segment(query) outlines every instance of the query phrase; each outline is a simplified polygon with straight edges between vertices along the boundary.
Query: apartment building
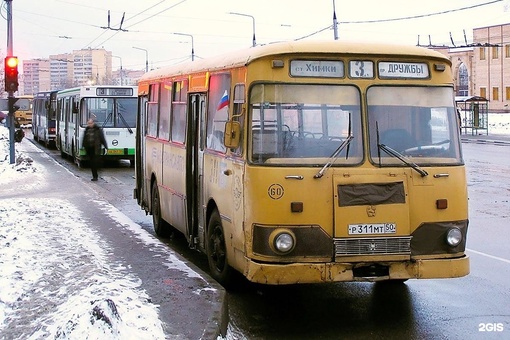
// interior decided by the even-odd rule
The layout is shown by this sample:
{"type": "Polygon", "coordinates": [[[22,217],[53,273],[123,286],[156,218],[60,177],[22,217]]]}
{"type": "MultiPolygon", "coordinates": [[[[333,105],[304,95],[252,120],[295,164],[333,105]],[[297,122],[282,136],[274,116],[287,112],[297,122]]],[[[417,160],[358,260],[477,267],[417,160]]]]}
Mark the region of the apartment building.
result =
{"type": "Polygon", "coordinates": [[[31,60],[23,61],[23,74],[19,82],[22,83],[21,91],[17,91],[24,94],[32,94],[43,91],[49,91],[51,87],[50,72],[50,59],[35,59],[31,60]]]}
{"type": "Polygon", "coordinates": [[[75,50],[71,53],[52,55],[47,59],[23,60],[23,73],[20,78],[20,83],[22,91],[17,91],[21,94],[29,95],[44,91],[55,90],[90,84],[112,84],[114,81],[112,77],[112,53],[103,49],[92,49],[75,50]]]}

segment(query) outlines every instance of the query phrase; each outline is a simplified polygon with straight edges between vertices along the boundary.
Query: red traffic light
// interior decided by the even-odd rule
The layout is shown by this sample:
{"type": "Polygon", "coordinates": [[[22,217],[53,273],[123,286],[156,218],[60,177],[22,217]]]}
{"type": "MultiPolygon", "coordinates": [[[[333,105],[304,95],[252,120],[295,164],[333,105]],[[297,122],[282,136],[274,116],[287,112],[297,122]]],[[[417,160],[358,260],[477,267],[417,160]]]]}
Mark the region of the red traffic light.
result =
{"type": "Polygon", "coordinates": [[[5,58],[5,61],[6,67],[12,68],[16,68],[17,71],[18,62],[18,58],[13,56],[9,56],[5,58]]]}
{"type": "Polygon", "coordinates": [[[9,92],[16,92],[18,89],[18,58],[15,56],[7,56],[4,61],[5,69],[5,90],[9,92]]]}

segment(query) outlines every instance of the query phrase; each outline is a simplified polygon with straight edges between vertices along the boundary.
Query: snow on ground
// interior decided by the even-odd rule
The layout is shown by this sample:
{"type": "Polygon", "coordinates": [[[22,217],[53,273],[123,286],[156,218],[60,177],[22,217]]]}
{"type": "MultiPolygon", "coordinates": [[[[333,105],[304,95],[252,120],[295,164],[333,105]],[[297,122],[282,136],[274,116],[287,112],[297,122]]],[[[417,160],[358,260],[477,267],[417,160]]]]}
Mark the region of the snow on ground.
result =
{"type": "Polygon", "coordinates": [[[488,130],[489,134],[503,135],[510,135],[510,114],[506,113],[497,114],[493,114],[489,113],[487,123],[488,121],[488,130]]]}
{"type": "Polygon", "coordinates": [[[126,269],[108,261],[108,247],[95,231],[88,227],[86,219],[77,208],[64,199],[53,199],[50,206],[44,199],[22,194],[43,186],[44,167],[34,163],[23,149],[33,147],[27,140],[16,145],[16,164],[10,164],[8,130],[0,124],[0,334],[2,339],[150,339],[165,339],[163,328],[158,316],[158,307],[150,302],[150,298],[140,287],[141,281],[126,269]],[[14,189],[21,194],[5,198],[7,193],[12,194],[14,189]]]}

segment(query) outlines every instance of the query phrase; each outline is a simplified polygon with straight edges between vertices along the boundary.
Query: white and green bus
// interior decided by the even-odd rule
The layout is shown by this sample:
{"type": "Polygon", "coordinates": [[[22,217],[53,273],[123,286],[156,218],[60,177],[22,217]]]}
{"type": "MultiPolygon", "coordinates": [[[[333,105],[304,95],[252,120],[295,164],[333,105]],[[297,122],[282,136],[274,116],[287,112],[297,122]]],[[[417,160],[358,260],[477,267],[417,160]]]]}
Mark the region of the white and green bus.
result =
{"type": "Polygon", "coordinates": [[[62,157],[70,157],[79,165],[87,158],[86,153],[81,144],[84,131],[89,118],[94,118],[96,122],[103,130],[108,146],[108,151],[103,157],[107,159],[128,159],[134,167],[134,157],[137,107],[137,86],[83,86],[74,88],[62,90],[57,93],[57,137],[56,146],[60,150],[62,157]]]}

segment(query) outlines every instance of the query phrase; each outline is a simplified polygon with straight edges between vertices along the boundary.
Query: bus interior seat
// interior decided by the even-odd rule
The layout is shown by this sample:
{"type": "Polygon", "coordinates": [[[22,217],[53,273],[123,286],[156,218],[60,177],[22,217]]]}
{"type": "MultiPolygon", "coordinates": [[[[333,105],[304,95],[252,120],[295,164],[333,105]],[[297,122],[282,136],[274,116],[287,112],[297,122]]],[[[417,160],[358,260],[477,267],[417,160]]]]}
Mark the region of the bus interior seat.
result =
{"type": "Polygon", "coordinates": [[[385,131],[381,134],[380,143],[385,145],[399,152],[401,152],[407,149],[418,146],[415,140],[406,129],[390,129],[385,131]]]}

